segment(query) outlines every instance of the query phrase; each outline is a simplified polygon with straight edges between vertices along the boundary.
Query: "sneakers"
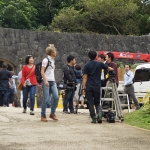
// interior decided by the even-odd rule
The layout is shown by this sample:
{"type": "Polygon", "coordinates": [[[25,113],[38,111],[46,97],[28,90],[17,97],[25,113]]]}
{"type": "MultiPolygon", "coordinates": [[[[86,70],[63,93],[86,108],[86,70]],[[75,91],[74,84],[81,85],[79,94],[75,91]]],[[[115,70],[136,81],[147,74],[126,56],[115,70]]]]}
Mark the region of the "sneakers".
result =
{"type": "Polygon", "coordinates": [[[81,105],[79,108],[80,109],[84,109],[84,106],[81,105]]]}
{"type": "Polygon", "coordinates": [[[67,111],[63,111],[64,114],[71,114],[67,111]]]}
{"type": "Polygon", "coordinates": [[[26,113],[26,109],[23,109],[23,113],[26,113]]]}
{"type": "Polygon", "coordinates": [[[57,119],[55,114],[50,114],[49,118],[54,119],[52,120],[58,121],[58,119],[57,119]]]}
{"type": "Polygon", "coordinates": [[[34,115],[34,111],[30,110],[30,115],[34,115]]]}
{"type": "Polygon", "coordinates": [[[70,111],[70,114],[75,114],[77,112],[73,111],[70,111]]]}
{"type": "Polygon", "coordinates": [[[46,116],[41,116],[41,121],[46,122],[47,122],[47,120],[46,116]]]}

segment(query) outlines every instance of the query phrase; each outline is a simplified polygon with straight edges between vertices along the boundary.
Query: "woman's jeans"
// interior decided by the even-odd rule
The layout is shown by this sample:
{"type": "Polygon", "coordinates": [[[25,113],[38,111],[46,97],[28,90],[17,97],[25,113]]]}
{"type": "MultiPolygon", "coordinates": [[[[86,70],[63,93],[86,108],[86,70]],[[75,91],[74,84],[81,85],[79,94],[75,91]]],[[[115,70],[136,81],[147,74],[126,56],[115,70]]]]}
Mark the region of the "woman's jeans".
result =
{"type": "Polygon", "coordinates": [[[30,110],[34,111],[34,106],[35,98],[36,86],[34,85],[29,86],[23,87],[23,106],[25,110],[27,107],[26,105],[28,97],[28,93],[30,93],[30,110]]]}
{"type": "Polygon", "coordinates": [[[56,110],[58,103],[58,99],[59,99],[57,87],[55,81],[48,81],[49,83],[49,87],[45,86],[44,81],[42,83],[43,95],[42,108],[41,112],[41,116],[45,116],[46,112],[47,103],[48,105],[50,100],[51,106],[51,114],[54,114],[56,110]],[[53,101],[51,98],[53,94],[53,101]]]}

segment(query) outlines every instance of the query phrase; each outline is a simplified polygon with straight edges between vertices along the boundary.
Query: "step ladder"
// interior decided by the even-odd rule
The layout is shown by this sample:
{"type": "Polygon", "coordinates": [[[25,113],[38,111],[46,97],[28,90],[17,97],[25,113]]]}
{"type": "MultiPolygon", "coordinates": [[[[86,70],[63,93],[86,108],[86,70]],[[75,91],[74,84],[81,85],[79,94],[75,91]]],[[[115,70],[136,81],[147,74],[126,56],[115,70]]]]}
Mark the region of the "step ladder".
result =
{"type": "Polygon", "coordinates": [[[127,104],[121,104],[122,107],[128,107],[128,113],[130,113],[131,112],[130,107],[129,99],[128,94],[121,93],[123,94],[118,94],[119,98],[121,96],[126,97],[127,101],[127,104]]]}
{"type": "Polygon", "coordinates": [[[103,88],[105,91],[105,93],[104,98],[101,98],[102,103],[105,102],[111,102],[111,108],[105,109],[102,109],[102,112],[107,112],[111,109],[111,111],[116,113],[116,120],[114,121],[118,121],[122,122],[124,119],[123,120],[122,109],[121,104],[117,89],[116,83],[112,80],[111,80],[108,85],[109,86],[107,86],[103,88]],[[107,95],[111,94],[110,95],[110,96],[107,95]]]}

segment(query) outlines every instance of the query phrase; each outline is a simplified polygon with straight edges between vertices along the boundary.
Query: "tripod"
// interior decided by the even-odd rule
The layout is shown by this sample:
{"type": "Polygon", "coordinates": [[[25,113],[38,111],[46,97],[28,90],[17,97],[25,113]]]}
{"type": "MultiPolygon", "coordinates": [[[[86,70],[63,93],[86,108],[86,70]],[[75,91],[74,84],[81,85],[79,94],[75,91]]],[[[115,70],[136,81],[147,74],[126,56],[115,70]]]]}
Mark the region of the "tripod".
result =
{"type": "MultiPolygon", "coordinates": [[[[114,102],[114,105],[116,114],[116,118],[120,119],[117,121],[122,121],[120,122],[124,121],[122,113],[122,110],[119,96],[118,95],[117,87],[115,81],[115,79],[113,78],[108,80],[110,81],[109,86],[108,84],[106,88],[103,89],[106,89],[105,93],[104,98],[102,98],[103,103],[105,101],[111,101],[113,105],[113,102],[114,102]],[[108,89],[109,91],[111,88],[111,92],[113,96],[111,97],[113,98],[107,98],[108,89]]],[[[113,107],[112,105],[112,110],[113,108],[113,107]]],[[[109,111],[109,110],[110,109],[106,110],[109,111]]]]}

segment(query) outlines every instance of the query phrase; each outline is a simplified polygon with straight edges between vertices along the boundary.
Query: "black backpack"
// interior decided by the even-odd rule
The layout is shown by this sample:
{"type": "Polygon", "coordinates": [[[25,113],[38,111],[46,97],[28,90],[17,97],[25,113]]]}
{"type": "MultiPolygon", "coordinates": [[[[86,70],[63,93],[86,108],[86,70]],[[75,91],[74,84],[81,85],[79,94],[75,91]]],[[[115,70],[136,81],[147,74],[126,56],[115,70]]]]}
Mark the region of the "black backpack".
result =
{"type": "Polygon", "coordinates": [[[112,110],[108,110],[107,119],[108,122],[111,123],[115,123],[115,114],[116,116],[115,112],[110,111],[112,110]]]}
{"type": "MultiPolygon", "coordinates": [[[[40,83],[42,82],[42,75],[41,74],[42,62],[38,63],[35,65],[35,73],[37,82],[40,83]]],[[[48,58],[47,57],[48,61],[48,62],[44,72],[46,72],[46,71],[49,65],[50,67],[51,65],[51,60],[50,62],[48,58]]]]}

